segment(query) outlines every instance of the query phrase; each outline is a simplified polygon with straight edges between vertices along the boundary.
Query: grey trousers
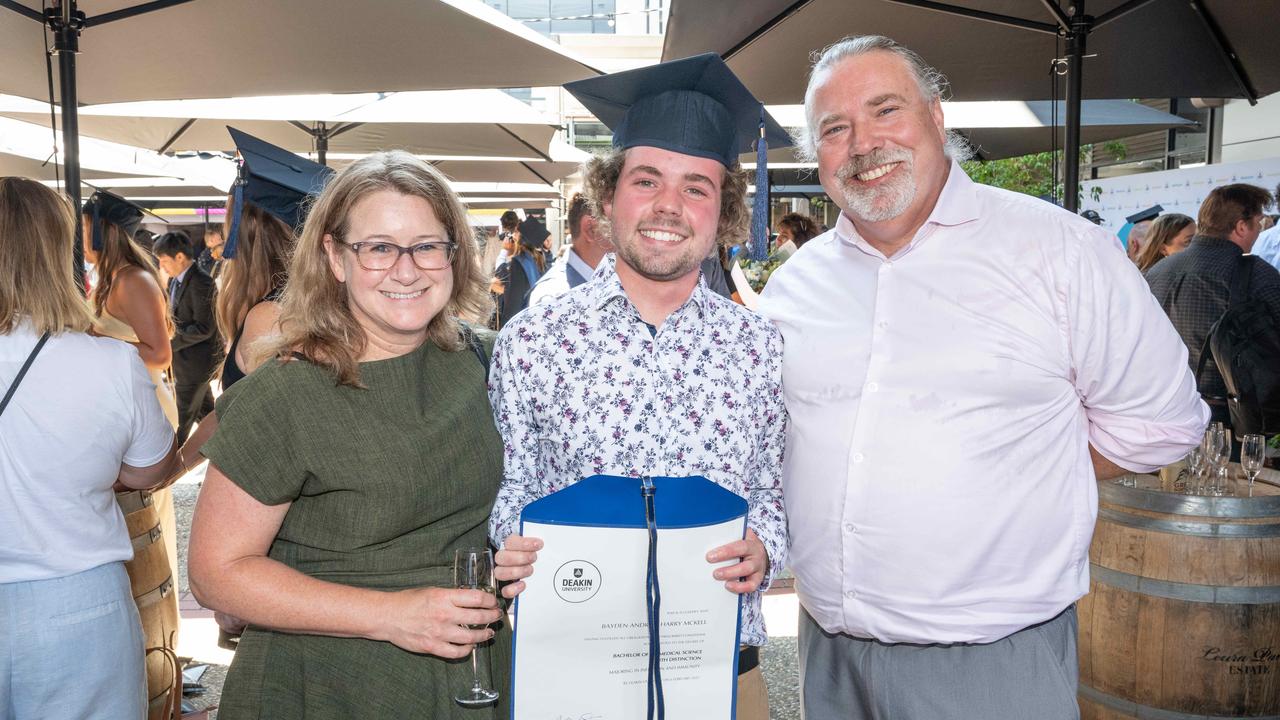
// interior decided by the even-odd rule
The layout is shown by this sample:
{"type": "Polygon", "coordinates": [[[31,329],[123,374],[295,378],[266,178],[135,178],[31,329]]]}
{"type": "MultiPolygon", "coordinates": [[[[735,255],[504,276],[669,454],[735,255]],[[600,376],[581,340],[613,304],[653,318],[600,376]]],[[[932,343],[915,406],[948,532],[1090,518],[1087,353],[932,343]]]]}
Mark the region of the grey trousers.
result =
{"type": "Polygon", "coordinates": [[[1076,611],[1074,605],[1052,619],[988,644],[925,645],[891,644],[824,632],[802,606],[798,636],[802,716],[806,720],[1079,720],[1076,696],[1078,676],[1076,611]]]}

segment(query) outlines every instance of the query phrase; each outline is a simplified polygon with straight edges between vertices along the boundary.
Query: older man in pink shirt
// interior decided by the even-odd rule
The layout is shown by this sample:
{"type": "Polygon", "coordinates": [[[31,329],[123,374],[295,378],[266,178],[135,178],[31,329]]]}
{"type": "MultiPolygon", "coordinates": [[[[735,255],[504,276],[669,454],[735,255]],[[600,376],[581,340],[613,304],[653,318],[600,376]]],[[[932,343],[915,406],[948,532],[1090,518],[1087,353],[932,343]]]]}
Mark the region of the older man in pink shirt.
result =
{"type": "Polygon", "coordinates": [[[843,212],[833,230],[807,243],[769,281],[760,308],[785,334],[784,385],[791,423],[783,475],[792,557],[802,607],[800,647],[802,693],[806,719],[974,720],[1078,718],[1075,601],[1088,591],[1088,549],[1097,510],[1096,480],[1156,469],[1183,456],[1198,440],[1209,418],[1187,367],[1185,347],[1114,238],[1088,221],[1038,199],[974,184],[952,158],[939,102],[944,81],[914,53],[884,37],[848,38],[826,50],[813,69],[807,90],[808,150],[816,156],[823,186],[843,212]]]}

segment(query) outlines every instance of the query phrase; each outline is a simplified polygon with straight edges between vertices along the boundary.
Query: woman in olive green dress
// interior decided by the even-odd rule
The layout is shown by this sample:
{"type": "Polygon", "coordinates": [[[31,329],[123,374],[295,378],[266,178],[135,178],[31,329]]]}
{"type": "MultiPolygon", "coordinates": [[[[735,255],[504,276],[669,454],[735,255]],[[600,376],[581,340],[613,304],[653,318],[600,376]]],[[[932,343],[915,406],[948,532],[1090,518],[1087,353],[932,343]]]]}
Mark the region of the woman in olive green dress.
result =
{"type": "Polygon", "coordinates": [[[483,316],[486,280],[459,200],[439,171],[406,153],[390,152],[359,159],[331,180],[308,217],[290,266],[273,358],[227,391],[218,402],[219,429],[201,450],[211,461],[193,519],[190,546],[190,587],[203,605],[248,621],[220,701],[220,719],[506,718],[505,691],[496,706],[463,710],[452,697],[471,684],[471,647],[478,643],[482,678],[500,691],[506,690],[511,638],[494,594],[452,588],[454,550],[486,544],[486,523],[502,474],[502,443],[494,427],[485,389],[487,353],[494,336],[462,326],[458,315],[483,316]]]}

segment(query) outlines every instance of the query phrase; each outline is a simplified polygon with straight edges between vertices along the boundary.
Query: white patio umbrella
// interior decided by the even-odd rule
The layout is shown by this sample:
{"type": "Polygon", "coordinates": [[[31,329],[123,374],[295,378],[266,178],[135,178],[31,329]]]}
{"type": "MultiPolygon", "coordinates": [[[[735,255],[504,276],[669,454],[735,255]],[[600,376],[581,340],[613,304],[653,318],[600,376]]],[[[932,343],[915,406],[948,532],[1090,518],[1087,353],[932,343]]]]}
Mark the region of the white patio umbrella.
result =
{"type": "Polygon", "coordinates": [[[78,108],[80,104],[205,97],[284,94],[549,86],[599,73],[550,41],[477,0],[292,0],[54,0],[2,0],[0,10],[0,91],[30,98],[44,97],[53,79],[46,72],[46,42],[51,42],[56,54],[69,192],[79,204],[78,108]],[[83,67],[77,68],[77,54],[83,55],[83,67]]]}
{"type": "MultiPolygon", "coordinates": [[[[466,156],[503,156],[533,160],[549,160],[546,150],[558,129],[559,121],[498,90],[486,89],[373,94],[275,96],[133,102],[80,107],[78,130],[83,135],[146,148],[159,152],[208,151],[234,152],[227,125],[299,154],[315,151],[322,164],[329,153],[365,154],[384,149],[403,149],[416,154],[466,156]]],[[[48,125],[52,118],[46,107],[36,112],[8,112],[0,103],[0,112],[24,121],[48,125]]]]}

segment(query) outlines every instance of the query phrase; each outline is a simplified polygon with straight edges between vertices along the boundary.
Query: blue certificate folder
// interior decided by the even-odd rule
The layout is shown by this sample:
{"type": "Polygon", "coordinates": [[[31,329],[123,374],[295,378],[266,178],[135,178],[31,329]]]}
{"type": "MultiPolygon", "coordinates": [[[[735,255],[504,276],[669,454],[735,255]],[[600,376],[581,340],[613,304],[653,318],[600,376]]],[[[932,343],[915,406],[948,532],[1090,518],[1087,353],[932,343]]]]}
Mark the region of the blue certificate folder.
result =
{"type": "Polygon", "coordinates": [[[735,710],[741,598],[711,576],[715,566],[705,560],[708,550],[744,537],[748,505],[743,498],[702,477],[632,478],[596,475],[529,504],[521,515],[521,534],[545,541],[523,593],[516,599],[510,717],[520,720],[596,717],[612,720],[643,720],[650,717],[732,719],[735,710]]]}

